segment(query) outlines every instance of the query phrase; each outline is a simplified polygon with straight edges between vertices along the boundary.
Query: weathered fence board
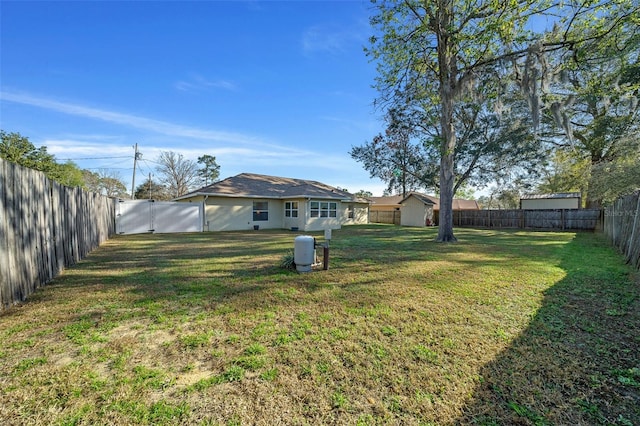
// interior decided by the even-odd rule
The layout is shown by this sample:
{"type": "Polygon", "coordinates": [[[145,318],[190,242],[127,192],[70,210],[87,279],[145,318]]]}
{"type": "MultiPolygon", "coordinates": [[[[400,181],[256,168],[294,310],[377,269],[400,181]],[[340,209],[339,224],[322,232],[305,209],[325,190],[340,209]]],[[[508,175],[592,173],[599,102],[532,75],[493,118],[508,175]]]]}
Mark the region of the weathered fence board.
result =
{"type": "Polygon", "coordinates": [[[506,210],[463,210],[454,212],[454,226],[465,227],[500,228],[526,228],[560,230],[570,229],[575,230],[592,230],[599,229],[602,225],[602,211],[598,209],[569,209],[547,210],[531,210],[510,209],[506,210]]]}
{"type": "Polygon", "coordinates": [[[640,190],[634,193],[620,198],[613,205],[609,206],[605,209],[604,231],[608,238],[623,254],[628,262],[636,268],[640,269],[640,190]]]}
{"type": "Polygon", "coordinates": [[[400,225],[401,221],[401,213],[399,210],[387,211],[379,211],[375,210],[369,212],[369,223],[384,223],[400,225]]]}
{"type": "Polygon", "coordinates": [[[0,159],[0,310],[24,299],[37,288],[49,282],[66,267],[73,265],[115,233],[115,199],[63,186],[46,178],[43,173],[22,167],[0,159]]]}

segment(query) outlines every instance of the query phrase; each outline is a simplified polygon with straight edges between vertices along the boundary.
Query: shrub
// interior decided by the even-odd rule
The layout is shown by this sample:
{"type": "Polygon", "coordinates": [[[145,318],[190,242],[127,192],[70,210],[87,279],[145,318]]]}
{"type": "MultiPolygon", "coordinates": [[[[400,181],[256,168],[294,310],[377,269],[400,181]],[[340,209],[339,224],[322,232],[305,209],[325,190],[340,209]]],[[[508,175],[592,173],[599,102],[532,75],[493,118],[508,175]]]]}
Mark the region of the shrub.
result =
{"type": "Polygon", "coordinates": [[[294,260],[294,253],[293,251],[289,251],[289,252],[282,256],[279,266],[283,269],[294,270],[296,267],[294,260]]]}

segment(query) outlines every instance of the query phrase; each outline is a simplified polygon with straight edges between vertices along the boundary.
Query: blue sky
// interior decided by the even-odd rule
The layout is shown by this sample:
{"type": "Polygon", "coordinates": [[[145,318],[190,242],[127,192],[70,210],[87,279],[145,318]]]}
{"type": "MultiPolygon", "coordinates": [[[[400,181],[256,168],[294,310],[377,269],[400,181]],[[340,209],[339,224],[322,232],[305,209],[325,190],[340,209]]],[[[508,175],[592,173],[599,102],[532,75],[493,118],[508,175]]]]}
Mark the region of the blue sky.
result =
{"type": "Polygon", "coordinates": [[[372,8],[368,1],[265,1],[233,2],[203,1],[191,2],[155,1],[42,2],[0,1],[0,128],[26,136],[37,146],[44,145],[59,159],[73,159],[80,168],[115,170],[130,189],[133,165],[133,145],[137,142],[142,156],[137,183],[153,172],[159,151],[175,151],[194,161],[203,153],[216,156],[222,178],[246,172],[317,180],[355,192],[363,188],[381,196],[385,183],[370,179],[368,173],[348,155],[350,148],[369,140],[382,129],[381,113],[373,109],[375,66],[362,52],[371,31],[367,20],[372,8]]]}

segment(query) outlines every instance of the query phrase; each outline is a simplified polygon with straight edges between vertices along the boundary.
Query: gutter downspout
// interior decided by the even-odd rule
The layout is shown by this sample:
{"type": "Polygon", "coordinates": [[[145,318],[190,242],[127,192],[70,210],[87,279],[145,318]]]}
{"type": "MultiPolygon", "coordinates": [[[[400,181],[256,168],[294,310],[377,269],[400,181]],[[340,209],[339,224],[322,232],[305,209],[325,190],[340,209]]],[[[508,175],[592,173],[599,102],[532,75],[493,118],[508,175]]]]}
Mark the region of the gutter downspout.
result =
{"type": "Polygon", "coordinates": [[[203,230],[206,225],[206,227],[208,232],[210,231],[209,227],[209,223],[207,219],[206,212],[206,202],[208,198],[208,195],[205,195],[203,201],[203,230]]]}

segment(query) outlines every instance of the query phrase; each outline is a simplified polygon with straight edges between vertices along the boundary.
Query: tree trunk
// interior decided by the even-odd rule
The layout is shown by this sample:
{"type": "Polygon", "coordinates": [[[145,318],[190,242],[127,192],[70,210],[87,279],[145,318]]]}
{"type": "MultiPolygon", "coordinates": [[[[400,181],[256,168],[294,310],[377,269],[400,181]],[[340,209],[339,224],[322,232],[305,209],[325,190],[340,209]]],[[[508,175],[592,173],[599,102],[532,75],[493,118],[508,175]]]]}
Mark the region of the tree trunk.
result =
{"type": "Polygon", "coordinates": [[[454,163],[456,136],[453,122],[455,89],[456,85],[456,60],[450,47],[449,29],[453,12],[451,3],[445,3],[438,8],[441,12],[439,25],[437,29],[439,78],[439,91],[442,110],[440,117],[440,124],[442,133],[440,171],[440,199],[439,226],[437,242],[453,242],[458,241],[453,233],[453,196],[455,172],[454,163]]]}
{"type": "Polygon", "coordinates": [[[587,209],[602,209],[602,204],[601,200],[593,199],[591,199],[587,197],[586,206],[587,209]]]}
{"type": "Polygon", "coordinates": [[[454,150],[456,138],[452,123],[450,121],[448,126],[443,126],[443,140],[441,146],[442,151],[440,166],[440,213],[439,228],[437,242],[455,242],[457,240],[453,232],[453,211],[452,207],[453,203],[454,176],[454,150]]]}
{"type": "Polygon", "coordinates": [[[603,161],[603,156],[599,153],[596,158],[592,151],[590,169],[590,177],[588,181],[586,193],[585,208],[590,209],[602,209],[602,197],[596,197],[592,194],[593,182],[593,170],[599,163],[603,161]]]}

